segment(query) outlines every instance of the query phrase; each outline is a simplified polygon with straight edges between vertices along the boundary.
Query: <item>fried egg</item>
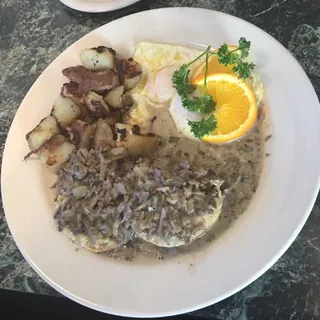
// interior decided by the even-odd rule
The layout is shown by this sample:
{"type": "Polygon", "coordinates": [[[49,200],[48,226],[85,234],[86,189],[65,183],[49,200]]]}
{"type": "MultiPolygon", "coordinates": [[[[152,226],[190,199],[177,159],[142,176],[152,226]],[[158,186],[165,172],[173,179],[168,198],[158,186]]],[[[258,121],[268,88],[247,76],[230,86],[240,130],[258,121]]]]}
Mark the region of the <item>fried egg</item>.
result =
{"type": "MultiPolygon", "coordinates": [[[[179,69],[184,64],[188,64],[201,54],[202,51],[181,46],[148,42],[142,42],[137,44],[134,50],[133,59],[140,63],[143,72],[141,81],[132,91],[132,97],[134,102],[134,106],[127,116],[126,121],[131,124],[136,124],[161,136],[167,136],[168,134],[176,136],[182,135],[194,139],[193,135],[188,124],[188,120],[197,121],[201,119],[200,115],[196,113],[190,113],[181,106],[181,102],[172,84],[172,78],[174,71],[179,69]],[[151,120],[157,118],[159,122],[152,124],[151,120]]],[[[264,91],[262,83],[259,77],[256,73],[252,73],[247,82],[254,92],[259,107],[263,102],[264,91]]],[[[197,73],[200,66],[204,61],[204,57],[190,66],[190,76],[197,73]]],[[[209,71],[214,73],[214,70],[209,71]]]]}
{"type": "MultiPolygon", "coordinates": [[[[201,51],[180,46],[176,46],[167,44],[159,44],[147,42],[142,42],[137,45],[134,50],[133,59],[141,64],[143,71],[142,79],[137,87],[132,92],[144,95],[154,103],[159,104],[163,104],[171,100],[176,93],[172,85],[172,76],[175,70],[179,69],[183,64],[187,64],[201,54],[201,51]]],[[[191,67],[196,68],[198,64],[195,64],[191,67]]]]}
{"type": "MultiPolygon", "coordinates": [[[[140,63],[142,70],[142,78],[137,86],[131,92],[135,107],[129,113],[126,122],[133,124],[137,124],[147,130],[151,130],[151,125],[150,120],[155,117],[159,118],[163,117],[165,113],[169,113],[168,111],[172,100],[176,95],[176,91],[172,84],[172,79],[173,73],[183,65],[188,63],[201,54],[201,51],[189,48],[167,44],[162,44],[147,42],[142,42],[136,45],[133,56],[134,60],[140,63]]],[[[164,136],[169,134],[178,135],[171,130],[175,126],[172,120],[165,116],[165,121],[158,118],[158,124],[154,123],[153,128],[156,134],[164,136]],[[164,126],[159,123],[165,123],[164,126]]],[[[200,61],[191,66],[195,70],[199,65],[200,61]]]]}

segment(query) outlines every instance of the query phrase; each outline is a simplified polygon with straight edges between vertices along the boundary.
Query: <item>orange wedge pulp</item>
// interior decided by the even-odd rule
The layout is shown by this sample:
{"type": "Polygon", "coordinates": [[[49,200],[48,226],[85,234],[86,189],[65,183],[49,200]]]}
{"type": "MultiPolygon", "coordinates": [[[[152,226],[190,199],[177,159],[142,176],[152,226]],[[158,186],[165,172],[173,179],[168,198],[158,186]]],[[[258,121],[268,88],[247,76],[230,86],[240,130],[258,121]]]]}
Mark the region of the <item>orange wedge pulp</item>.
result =
{"type": "MultiPolygon", "coordinates": [[[[209,135],[203,137],[203,140],[212,143],[225,143],[239,138],[245,134],[254,124],[257,116],[257,103],[253,92],[246,82],[231,74],[225,73],[212,73],[210,72],[207,77],[207,86],[206,93],[212,95],[213,99],[216,103],[216,110],[214,111],[217,121],[217,129],[209,135]]],[[[201,88],[204,82],[204,77],[191,81],[201,88]]]]}
{"type": "MultiPolygon", "coordinates": [[[[225,66],[224,65],[219,63],[218,60],[218,56],[216,55],[211,55],[210,57],[209,55],[208,70],[208,74],[219,73],[225,73],[232,74],[232,71],[233,65],[225,66]]],[[[205,61],[203,61],[195,71],[193,74],[192,78],[192,82],[195,83],[200,82],[203,80],[205,73],[205,61]]],[[[228,48],[229,50],[233,50],[237,48],[237,46],[233,45],[229,45],[228,48]]],[[[215,52],[218,50],[214,50],[215,52]]]]}

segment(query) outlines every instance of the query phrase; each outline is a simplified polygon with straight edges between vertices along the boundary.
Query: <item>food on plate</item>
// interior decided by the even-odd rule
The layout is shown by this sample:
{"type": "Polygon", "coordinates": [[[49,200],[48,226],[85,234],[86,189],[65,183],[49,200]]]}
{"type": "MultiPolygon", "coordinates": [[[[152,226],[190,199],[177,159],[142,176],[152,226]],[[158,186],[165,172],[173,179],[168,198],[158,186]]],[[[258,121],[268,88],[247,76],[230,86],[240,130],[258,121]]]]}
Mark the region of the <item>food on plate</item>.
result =
{"type": "Polygon", "coordinates": [[[159,138],[150,132],[145,134],[142,133],[139,126],[135,125],[131,127],[130,125],[119,123],[115,124],[116,138],[116,146],[126,148],[130,154],[138,156],[141,155],[150,155],[157,149],[159,142],[159,138]]]}
{"type": "Polygon", "coordinates": [[[124,86],[122,85],[112,89],[108,92],[104,98],[107,104],[113,108],[121,108],[123,105],[124,104],[123,100],[124,90],[124,86]]]}
{"type": "Polygon", "coordinates": [[[115,71],[111,69],[99,70],[98,71],[86,69],[84,66],[78,66],[72,67],[67,68],[62,71],[63,75],[67,77],[73,83],[77,84],[77,88],[76,92],[79,94],[87,93],[88,91],[103,92],[106,90],[112,89],[120,84],[119,80],[119,76],[115,72],[115,71]]]}
{"type": "MultiPolygon", "coordinates": [[[[181,98],[182,106],[187,110],[201,118],[194,121],[186,119],[191,132],[196,138],[203,139],[210,142],[227,142],[240,137],[249,129],[251,128],[255,120],[257,112],[257,103],[254,93],[245,81],[250,76],[255,65],[251,62],[246,62],[242,60],[248,57],[251,43],[244,38],[240,38],[238,47],[233,48],[224,43],[218,50],[212,51],[210,46],[195,59],[187,64],[182,65],[180,69],[174,72],[172,79],[175,88],[181,98]],[[224,65],[225,67],[232,66],[231,72],[237,74],[237,77],[229,75],[230,71],[226,74],[221,72],[220,76],[215,70],[209,70],[209,59],[211,55],[214,59],[218,59],[218,63],[224,65]],[[190,83],[189,75],[191,71],[189,67],[204,56],[205,57],[204,68],[204,72],[200,72],[190,83]],[[218,125],[217,116],[219,117],[219,123],[218,125]],[[238,116],[243,114],[243,118],[238,116]]],[[[180,114],[176,114],[178,119],[180,114]]],[[[216,64],[217,63],[213,63],[213,68],[216,64]]]]}
{"type": "Polygon", "coordinates": [[[68,129],[68,135],[73,144],[78,148],[83,148],[90,149],[92,145],[92,143],[94,139],[98,139],[99,135],[100,134],[95,134],[97,128],[97,124],[94,123],[92,124],[87,123],[79,119],[77,119],[73,121],[68,129]]]}
{"type": "MultiPolygon", "coordinates": [[[[201,138],[205,141],[217,143],[227,142],[241,137],[252,127],[256,119],[257,113],[257,105],[254,93],[244,81],[239,80],[236,76],[222,73],[218,73],[208,76],[207,81],[206,93],[208,93],[215,97],[215,101],[216,105],[214,114],[217,125],[213,132],[205,135],[201,138]]],[[[203,80],[197,83],[200,89],[203,87],[203,80]]],[[[195,130],[195,124],[192,124],[192,130],[195,130]]]]}
{"type": "Polygon", "coordinates": [[[103,46],[99,46],[95,48],[84,49],[80,54],[80,59],[82,64],[86,69],[91,70],[99,70],[112,69],[114,68],[114,64],[116,53],[113,49],[103,46]]]}
{"type": "Polygon", "coordinates": [[[94,149],[103,149],[109,147],[115,147],[114,134],[111,126],[106,120],[102,119],[98,119],[97,123],[96,124],[96,131],[94,137],[94,149]]]}
{"type": "Polygon", "coordinates": [[[29,147],[31,151],[35,151],[48,140],[53,136],[59,132],[58,124],[57,120],[54,116],[50,115],[40,121],[40,122],[33,130],[28,133],[27,133],[26,137],[29,147]]]}
{"type": "Polygon", "coordinates": [[[107,238],[112,238],[119,245],[125,245],[136,238],[140,238],[148,242],[164,247],[174,247],[188,244],[200,237],[210,229],[220,214],[222,198],[220,188],[222,181],[218,180],[208,166],[194,165],[192,171],[186,159],[178,157],[168,157],[166,163],[161,164],[159,169],[158,159],[142,158],[137,160],[122,148],[123,152],[114,154],[112,150],[107,155],[95,150],[88,151],[79,150],[72,158],[64,170],[59,171],[56,187],[59,191],[59,200],[62,204],[57,211],[56,217],[60,230],[68,228],[75,234],[87,234],[91,244],[102,243],[108,243],[107,238]],[[105,212],[101,215],[101,210],[108,204],[105,212]],[[87,219],[92,220],[88,223],[87,219]]]}
{"type": "Polygon", "coordinates": [[[60,169],[65,162],[67,162],[75,148],[75,146],[69,141],[68,141],[66,137],[60,134],[57,134],[48,140],[37,150],[37,154],[39,158],[51,171],[56,172],[60,169]]]}
{"type": "Polygon", "coordinates": [[[74,120],[81,114],[81,110],[79,106],[70,99],[60,95],[56,101],[55,102],[52,109],[51,115],[56,118],[58,123],[64,128],[68,127],[71,123],[74,120]]]}
{"type": "Polygon", "coordinates": [[[26,137],[30,150],[28,157],[34,154],[52,171],[57,174],[55,203],[56,209],[54,218],[58,228],[78,245],[95,252],[107,252],[111,256],[129,260],[138,254],[156,253],[160,256],[192,250],[226,229],[248,206],[257,188],[262,167],[263,143],[263,85],[254,70],[254,63],[248,60],[250,44],[245,38],[240,38],[238,46],[222,45],[214,51],[210,46],[203,51],[174,45],[143,42],[137,44],[132,57],[120,58],[113,49],[103,46],[85,49],[80,54],[81,65],[66,68],[61,72],[71,81],[64,84],[50,114],[39,123],[26,137]]]}
{"type": "Polygon", "coordinates": [[[94,117],[100,118],[101,117],[107,116],[110,112],[109,106],[107,105],[102,96],[92,91],[89,91],[85,96],[84,100],[90,114],[94,117]]]}
{"type": "Polygon", "coordinates": [[[115,65],[116,71],[119,76],[121,83],[124,87],[124,89],[129,90],[134,88],[139,82],[142,76],[142,72],[141,65],[136,61],[131,58],[127,59],[116,60],[115,65]]]}

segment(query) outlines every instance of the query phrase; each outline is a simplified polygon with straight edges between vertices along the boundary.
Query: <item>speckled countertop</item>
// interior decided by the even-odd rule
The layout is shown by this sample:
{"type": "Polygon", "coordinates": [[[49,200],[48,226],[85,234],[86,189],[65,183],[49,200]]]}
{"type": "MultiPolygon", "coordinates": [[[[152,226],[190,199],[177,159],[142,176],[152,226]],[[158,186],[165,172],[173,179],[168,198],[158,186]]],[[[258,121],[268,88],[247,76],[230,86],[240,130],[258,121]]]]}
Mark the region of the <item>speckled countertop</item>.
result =
{"type": "MultiPolygon", "coordinates": [[[[319,96],[320,92],[320,0],[314,0],[156,0],[144,0],[124,9],[115,12],[95,15],[76,12],[65,7],[57,1],[47,0],[0,0],[0,147],[1,155],[10,124],[20,103],[32,84],[49,63],[66,48],[79,38],[97,27],[120,17],[143,10],[171,6],[187,6],[207,8],[226,12],[244,19],[260,27],[272,35],[295,55],[310,78],[319,96]]],[[[305,226],[291,247],[275,265],[254,283],[235,295],[215,305],[194,313],[200,317],[216,319],[271,319],[320,319],[320,198],[316,204],[305,226]]],[[[37,276],[22,257],[11,237],[1,208],[0,217],[0,288],[5,288],[51,295],[59,294],[37,276]]]]}

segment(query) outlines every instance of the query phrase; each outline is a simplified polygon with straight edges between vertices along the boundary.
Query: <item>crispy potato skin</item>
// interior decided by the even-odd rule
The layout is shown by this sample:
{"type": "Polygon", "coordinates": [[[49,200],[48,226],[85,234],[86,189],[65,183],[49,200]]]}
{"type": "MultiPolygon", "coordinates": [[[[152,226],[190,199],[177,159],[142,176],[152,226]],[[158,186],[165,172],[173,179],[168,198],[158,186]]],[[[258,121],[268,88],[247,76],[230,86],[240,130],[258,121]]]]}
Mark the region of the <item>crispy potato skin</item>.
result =
{"type": "Polygon", "coordinates": [[[103,97],[92,91],[90,91],[85,97],[85,102],[87,107],[88,107],[90,114],[94,117],[98,118],[108,116],[110,113],[110,109],[109,107],[104,100],[103,97]]]}
{"type": "Polygon", "coordinates": [[[83,148],[90,149],[92,146],[92,144],[96,130],[96,123],[90,124],[89,124],[79,119],[72,122],[68,131],[70,134],[72,142],[74,143],[77,148],[83,148]]]}
{"type": "Polygon", "coordinates": [[[125,90],[130,90],[136,86],[140,80],[142,76],[142,69],[140,64],[131,58],[128,59],[116,60],[115,63],[115,67],[116,71],[119,76],[121,84],[123,85],[125,90]]]}
{"type": "MultiPolygon", "coordinates": [[[[50,115],[41,120],[39,124],[25,136],[31,152],[24,159],[35,153],[52,172],[57,172],[75,150],[81,148],[89,149],[93,148],[116,152],[125,150],[125,153],[135,155],[144,155],[152,153],[158,145],[158,138],[151,134],[143,134],[134,126],[122,123],[127,109],[134,104],[129,91],[140,81],[142,74],[142,69],[139,63],[130,58],[120,60],[116,58],[116,52],[111,48],[102,46],[85,49],[79,54],[82,65],[69,67],[62,70],[63,75],[68,78],[70,82],[64,83],[59,96],[54,103],[50,115]]],[[[121,152],[114,157],[123,157],[124,152],[121,152]]]]}
{"type": "Polygon", "coordinates": [[[114,147],[115,145],[115,141],[113,135],[113,131],[111,126],[107,121],[103,119],[99,119],[97,122],[96,126],[96,130],[94,138],[94,148],[97,149],[103,149],[107,147],[114,147]]]}
{"type": "Polygon", "coordinates": [[[115,125],[116,139],[116,147],[123,147],[127,149],[130,154],[136,156],[149,155],[153,153],[156,149],[159,143],[159,138],[151,133],[142,134],[139,127],[135,125],[136,126],[131,126],[127,124],[118,123],[115,125]]]}
{"type": "Polygon", "coordinates": [[[63,75],[67,77],[70,81],[79,84],[78,91],[79,94],[85,94],[89,91],[102,92],[106,90],[109,90],[115,87],[120,85],[119,80],[119,76],[115,74],[115,73],[112,69],[98,70],[96,71],[87,69],[83,66],[76,66],[72,67],[69,67],[63,70],[62,71],[63,75]]]}
{"type": "Polygon", "coordinates": [[[28,143],[29,147],[31,151],[34,151],[41,147],[41,145],[51,138],[53,136],[59,132],[58,124],[56,119],[54,116],[50,115],[41,120],[39,124],[31,131],[26,135],[26,139],[28,143]]]}
{"type": "Polygon", "coordinates": [[[53,172],[57,172],[62,165],[67,161],[72,153],[75,149],[75,146],[71,143],[62,135],[55,135],[41,146],[36,153],[42,162],[53,172]]]}

